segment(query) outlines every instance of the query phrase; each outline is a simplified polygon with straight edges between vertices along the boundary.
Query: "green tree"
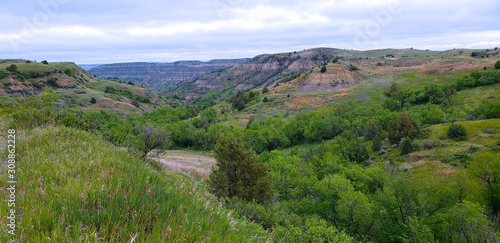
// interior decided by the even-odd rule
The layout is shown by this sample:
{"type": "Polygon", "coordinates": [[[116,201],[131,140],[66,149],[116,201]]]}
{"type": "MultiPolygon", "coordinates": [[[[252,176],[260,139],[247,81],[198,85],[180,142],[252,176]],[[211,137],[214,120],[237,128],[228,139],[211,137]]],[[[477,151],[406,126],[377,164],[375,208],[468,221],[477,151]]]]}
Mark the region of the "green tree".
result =
{"type": "Polygon", "coordinates": [[[366,141],[372,140],[375,137],[380,134],[380,130],[378,122],[373,118],[365,125],[364,133],[364,137],[366,141]]]}
{"type": "Polygon", "coordinates": [[[167,132],[162,129],[156,128],[151,124],[150,123],[143,125],[138,125],[135,129],[136,140],[133,145],[133,149],[138,152],[138,153],[143,160],[145,160],[148,153],[155,149],[157,149],[161,152],[169,146],[169,136],[167,132]]]}
{"type": "Polygon", "coordinates": [[[337,214],[340,222],[343,226],[347,228],[349,233],[354,236],[361,234],[365,234],[372,227],[374,219],[372,218],[373,212],[373,206],[368,199],[364,194],[358,191],[348,191],[341,194],[341,197],[337,204],[336,209],[337,214]]]}
{"type": "Polygon", "coordinates": [[[48,65],[49,64],[48,61],[44,60],[40,63],[48,65]]]}
{"type": "Polygon", "coordinates": [[[410,139],[409,138],[405,138],[405,140],[403,142],[401,149],[401,155],[405,155],[412,152],[413,148],[412,147],[412,143],[410,139]]]}
{"type": "Polygon", "coordinates": [[[420,127],[416,121],[411,120],[407,112],[402,112],[404,113],[400,114],[396,120],[391,120],[388,125],[388,137],[391,143],[394,144],[398,143],[401,139],[407,137],[411,139],[415,138],[420,132],[420,127]]]}
{"type": "Polygon", "coordinates": [[[495,68],[496,69],[500,69],[500,60],[497,60],[497,61],[494,66],[495,68]]]}
{"type": "Polygon", "coordinates": [[[457,141],[462,141],[467,139],[467,134],[466,130],[464,126],[460,124],[452,124],[447,131],[447,136],[451,139],[457,141]]]}
{"type": "Polygon", "coordinates": [[[9,65],[6,69],[6,70],[14,73],[18,73],[18,69],[16,65],[14,64],[9,65]]]}
{"type": "Polygon", "coordinates": [[[488,152],[478,153],[474,158],[474,159],[469,166],[469,170],[470,174],[479,179],[486,187],[486,197],[489,202],[491,208],[496,212],[500,212],[500,158],[488,152]]]}
{"type": "Polygon", "coordinates": [[[495,238],[495,232],[494,228],[488,220],[484,212],[484,208],[479,204],[465,201],[467,202],[458,203],[453,206],[443,218],[444,224],[443,230],[440,233],[441,242],[498,242],[495,238]]]}
{"type": "Polygon", "coordinates": [[[262,203],[268,200],[272,195],[271,181],[266,169],[259,161],[256,155],[253,151],[245,149],[241,140],[234,137],[223,137],[219,139],[214,152],[217,163],[212,169],[212,173],[210,174],[208,183],[210,192],[221,198],[229,198],[236,197],[248,201],[256,200],[258,202],[262,203]]]}
{"type": "Polygon", "coordinates": [[[233,109],[237,109],[239,111],[243,110],[246,106],[247,100],[243,92],[240,89],[237,94],[232,103],[233,109]]]}
{"type": "Polygon", "coordinates": [[[372,147],[372,151],[376,152],[380,150],[382,145],[380,137],[380,135],[376,135],[373,139],[372,147]]]}
{"type": "Polygon", "coordinates": [[[95,98],[93,96],[90,101],[91,104],[95,104],[97,102],[95,98]]]}
{"type": "Polygon", "coordinates": [[[269,92],[269,90],[266,85],[262,90],[262,94],[269,92]]]}
{"type": "Polygon", "coordinates": [[[249,91],[248,98],[250,100],[254,98],[256,94],[252,91],[249,91]]]}
{"type": "Polygon", "coordinates": [[[322,65],[320,71],[321,73],[325,73],[327,71],[327,67],[324,65],[322,65]]]}
{"type": "Polygon", "coordinates": [[[263,103],[265,103],[269,102],[269,100],[267,96],[265,98],[264,96],[263,103]]]}

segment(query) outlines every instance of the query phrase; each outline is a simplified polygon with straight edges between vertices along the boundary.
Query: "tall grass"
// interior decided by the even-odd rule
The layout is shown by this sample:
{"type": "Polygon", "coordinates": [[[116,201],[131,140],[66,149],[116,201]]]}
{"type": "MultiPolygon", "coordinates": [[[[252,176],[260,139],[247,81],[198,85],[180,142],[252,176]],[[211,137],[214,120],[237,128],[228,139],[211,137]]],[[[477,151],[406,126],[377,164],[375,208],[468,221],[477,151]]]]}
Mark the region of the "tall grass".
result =
{"type": "MultiPolygon", "coordinates": [[[[203,187],[198,187],[182,176],[154,169],[134,157],[96,136],[86,132],[64,127],[49,127],[19,131],[17,145],[18,177],[18,226],[16,238],[8,238],[5,220],[0,224],[1,234],[0,241],[4,242],[13,239],[23,242],[130,242],[134,240],[138,242],[256,242],[265,241],[270,235],[255,224],[236,220],[210,197],[203,187]]],[[[3,220],[8,210],[6,201],[8,193],[2,193],[0,210],[3,220]]],[[[6,171],[2,166],[0,184],[7,185],[6,171]]]]}

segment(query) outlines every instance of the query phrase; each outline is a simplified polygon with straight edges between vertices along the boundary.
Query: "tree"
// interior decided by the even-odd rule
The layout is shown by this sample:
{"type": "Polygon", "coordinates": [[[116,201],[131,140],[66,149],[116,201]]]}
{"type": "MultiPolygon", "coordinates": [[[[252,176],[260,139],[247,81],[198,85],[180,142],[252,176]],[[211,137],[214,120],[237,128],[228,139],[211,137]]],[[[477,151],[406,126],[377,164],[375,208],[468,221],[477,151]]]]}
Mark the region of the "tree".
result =
{"type": "Polygon", "coordinates": [[[497,61],[494,66],[495,68],[496,69],[500,69],[500,60],[497,60],[497,61]]]}
{"type": "Polygon", "coordinates": [[[373,138],[372,149],[375,153],[376,152],[380,150],[382,145],[380,137],[380,135],[377,135],[373,138]]]}
{"type": "Polygon", "coordinates": [[[374,220],[372,216],[373,214],[373,207],[367,197],[362,193],[358,191],[348,191],[341,194],[340,199],[337,203],[335,208],[341,225],[348,229],[349,233],[355,236],[359,234],[363,234],[371,229],[374,220]]]}
{"type": "Polygon", "coordinates": [[[466,130],[464,126],[460,124],[452,124],[447,131],[447,136],[451,139],[457,141],[462,141],[467,139],[467,135],[466,130]]]}
{"type": "Polygon", "coordinates": [[[420,126],[413,119],[412,121],[406,111],[400,114],[396,120],[391,120],[388,125],[388,137],[391,143],[394,144],[398,143],[401,139],[407,137],[411,139],[415,138],[420,132],[420,126]]]}
{"type": "Polygon", "coordinates": [[[165,149],[169,146],[169,136],[167,132],[162,129],[155,128],[152,124],[148,123],[148,124],[136,126],[135,131],[137,138],[133,145],[133,149],[135,149],[143,160],[145,160],[148,153],[155,149],[159,149],[161,151],[165,149]]]}
{"type": "Polygon", "coordinates": [[[210,192],[221,198],[228,198],[237,197],[246,201],[250,201],[255,200],[261,203],[267,201],[272,195],[271,181],[266,169],[260,162],[253,151],[245,149],[241,140],[234,137],[221,137],[218,142],[214,151],[217,162],[213,167],[208,182],[210,192]]]}
{"type": "Polygon", "coordinates": [[[44,60],[40,63],[48,65],[49,64],[48,61],[44,60]]]}
{"type": "Polygon", "coordinates": [[[474,158],[474,159],[469,166],[469,170],[472,175],[477,178],[480,179],[487,188],[486,195],[491,207],[494,212],[500,212],[500,158],[488,152],[483,153],[478,153],[474,158]]]}
{"type": "Polygon", "coordinates": [[[324,65],[323,64],[320,70],[321,73],[325,73],[327,71],[327,67],[324,65]]]}
{"type": "Polygon", "coordinates": [[[262,90],[262,92],[263,94],[269,92],[269,90],[266,85],[262,90]]]}
{"type": "Polygon", "coordinates": [[[411,152],[412,152],[412,143],[410,139],[409,138],[405,138],[402,145],[401,151],[401,155],[405,155],[411,152]]]}
{"type": "Polygon", "coordinates": [[[267,103],[269,101],[268,97],[264,97],[263,102],[263,103],[267,103]]]}
{"type": "Polygon", "coordinates": [[[6,69],[6,70],[11,72],[16,73],[18,72],[18,69],[16,65],[14,64],[9,65],[6,69]]]}
{"type": "Polygon", "coordinates": [[[366,124],[364,131],[364,137],[366,141],[372,140],[374,137],[380,134],[380,129],[377,121],[373,118],[366,124]]]}
{"type": "Polygon", "coordinates": [[[249,91],[248,98],[250,100],[254,98],[255,97],[255,93],[253,91],[249,91]]]}
{"type": "Polygon", "coordinates": [[[134,83],[131,81],[130,81],[126,84],[133,86],[134,86],[134,83]]]}
{"type": "Polygon", "coordinates": [[[97,102],[95,98],[93,96],[90,101],[91,104],[95,104],[97,102]]]}
{"type": "Polygon", "coordinates": [[[245,96],[243,92],[240,89],[237,94],[232,103],[233,109],[237,109],[239,111],[243,110],[246,106],[247,101],[245,96]]]}

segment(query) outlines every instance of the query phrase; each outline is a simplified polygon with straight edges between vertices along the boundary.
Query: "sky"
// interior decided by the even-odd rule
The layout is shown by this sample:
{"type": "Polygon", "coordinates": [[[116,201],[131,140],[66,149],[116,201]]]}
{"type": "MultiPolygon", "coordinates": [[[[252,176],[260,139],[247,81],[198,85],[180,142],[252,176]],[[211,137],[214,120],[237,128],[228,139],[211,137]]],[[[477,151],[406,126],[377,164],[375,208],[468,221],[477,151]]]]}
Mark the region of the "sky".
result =
{"type": "Polygon", "coordinates": [[[203,60],[253,57],[260,54],[296,51],[319,47],[361,50],[392,48],[408,48],[438,50],[446,50],[456,48],[482,49],[500,47],[500,1],[496,0],[330,0],[193,0],[185,1],[151,0],[30,0],[15,1],[0,0],[0,59],[17,58],[41,61],[70,61],[80,64],[96,64],[143,61],[150,62],[170,62],[180,60],[203,60]]]}

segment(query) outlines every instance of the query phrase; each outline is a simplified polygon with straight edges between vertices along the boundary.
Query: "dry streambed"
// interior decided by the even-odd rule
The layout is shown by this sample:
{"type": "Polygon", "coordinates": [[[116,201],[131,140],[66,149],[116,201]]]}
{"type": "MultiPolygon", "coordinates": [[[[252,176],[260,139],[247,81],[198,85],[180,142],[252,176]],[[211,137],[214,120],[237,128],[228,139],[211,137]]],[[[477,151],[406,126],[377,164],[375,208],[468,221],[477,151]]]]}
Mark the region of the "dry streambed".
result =
{"type": "Polygon", "coordinates": [[[180,173],[190,177],[196,180],[203,180],[207,179],[212,167],[216,162],[216,161],[212,156],[208,155],[203,155],[191,152],[175,150],[168,150],[163,154],[153,159],[163,164],[167,169],[177,173],[180,173]]]}

